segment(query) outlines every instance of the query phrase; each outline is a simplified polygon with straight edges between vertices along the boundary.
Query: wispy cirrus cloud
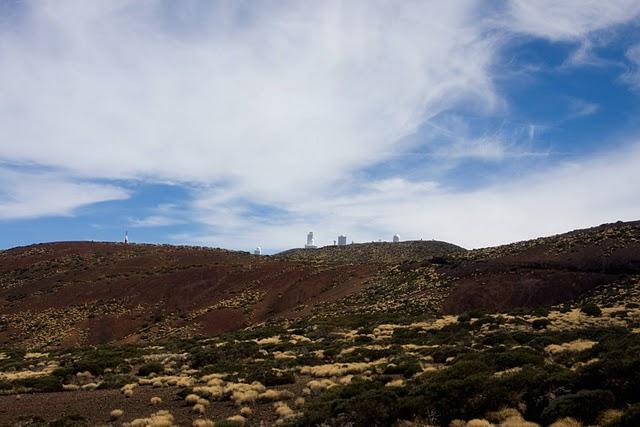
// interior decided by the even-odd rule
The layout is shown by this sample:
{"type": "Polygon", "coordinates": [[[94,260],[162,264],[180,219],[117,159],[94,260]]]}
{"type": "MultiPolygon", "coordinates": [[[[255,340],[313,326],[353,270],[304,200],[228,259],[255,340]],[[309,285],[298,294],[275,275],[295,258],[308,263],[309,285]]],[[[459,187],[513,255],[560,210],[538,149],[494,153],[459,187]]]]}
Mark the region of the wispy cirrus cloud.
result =
{"type": "MultiPolygon", "coordinates": [[[[506,26],[516,32],[529,34],[538,37],[559,41],[581,41],[591,33],[628,22],[637,18],[640,13],[640,4],[634,0],[603,1],[595,0],[566,0],[562,1],[550,0],[539,0],[535,1],[521,0],[512,0],[506,3],[506,26]]],[[[584,47],[589,47],[587,43],[584,47]]]]}
{"type": "Polygon", "coordinates": [[[488,70],[494,58],[496,39],[483,35],[484,27],[477,19],[474,2],[421,3],[308,3],[203,3],[176,3],[168,10],[163,2],[97,1],[90,6],[74,1],[30,2],[23,20],[30,36],[10,29],[1,33],[0,91],[4,93],[0,138],[22,142],[0,146],[0,158],[29,161],[67,169],[79,175],[108,178],[148,178],[204,183],[231,180],[249,196],[275,200],[330,184],[359,168],[380,160],[378,153],[394,149],[400,139],[430,117],[463,102],[490,109],[496,97],[488,70]],[[179,25],[181,16],[188,21],[188,29],[179,25]]]}
{"type": "Polygon", "coordinates": [[[100,202],[123,200],[129,198],[129,191],[120,187],[83,180],[78,180],[56,172],[46,171],[22,171],[0,166],[0,220],[34,218],[44,216],[68,216],[73,214],[78,208],[100,202]]]}
{"type": "Polygon", "coordinates": [[[633,46],[627,50],[626,55],[629,61],[629,69],[622,75],[622,80],[627,83],[635,89],[640,91],[640,43],[633,46]]]}
{"type": "Polygon", "coordinates": [[[307,230],[315,230],[318,244],[331,244],[337,235],[346,233],[349,239],[357,241],[390,240],[393,233],[398,233],[405,239],[436,239],[449,241],[470,248],[481,247],[559,233],[569,230],[617,220],[636,220],[640,215],[640,203],[635,190],[640,184],[640,175],[637,169],[640,159],[640,143],[632,143],[627,147],[608,154],[560,164],[527,176],[517,177],[476,190],[451,189],[428,182],[396,180],[392,183],[382,183],[364,186],[355,193],[308,199],[286,207],[293,214],[284,222],[258,222],[246,220],[241,212],[224,211],[230,217],[220,227],[216,215],[208,217],[207,223],[211,228],[201,233],[187,233],[174,236],[177,241],[201,244],[216,244],[220,242],[232,242],[239,247],[251,247],[257,244],[274,248],[286,248],[297,242],[302,246],[307,230]],[[379,191],[388,186],[394,191],[379,191]]]}
{"type": "MultiPolygon", "coordinates": [[[[496,164],[514,159],[546,156],[549,152],[534,145],[543,125],[520,119],[515,130],[478,129],[467,124],[463,118],[507,116],[510,108],[496,84],[506,67],[501,49],[513,38],[536,38],[588,47],[593,34],[637,19],[640,7],[635,1],[511,1],[489,5],[481,1],[420,2],[357,1],[349,2],[178,2],[119,0],[90,2],[59,0],[21,3],[0,26],[0,141],[16,141],[0,144],[0,161],[34,164],[64,172],[49,182],[58,184],[47,193],[26,189],[40,182],[28,179],[18,198],[26,203],[0,205],[6,218],[69,214],[86,203],[124,199],[130,192],[104,181],[170,182],[183,188],[192,198],[181,207],[126,215],[130,226],[150,228],[194,223],[204,231],[180,236],[234,246],[260,243],[282,248],[314,226],[333,236],[351,230],[365,240],[398,231],[410,237],[421,230],[460,228],[445,221],[447,208],[454,219],[464,202],[482,217],[485,231],[496,213],[480,196],[504,209],[506,198],[518,198],[503,188],[487,188],[485,193],[454,191],[421,171],[469,161],[496,164]],[[68,194],[68,202],[37,208],[55,193],[68,194]],[[375,172],[377,165],[398,162],[392,173],[375,172]],[[456,123],[442,122],[442,117],[463,117],[456,123]]],[[[599,105],[585,101],[569,113],[583,118],[598,111],[599,105]]],[[[520,192],[532,187],[531,182],[520,176],[520,192]]],[[[480,235],[463,242],[472,246],[486,239],[480,235]]],[[[525,235],[518,224],[509,229],[513,236],[525,235]]],[[[557,179],[558,184],[570,187],[574,181],[557,179]]]]}

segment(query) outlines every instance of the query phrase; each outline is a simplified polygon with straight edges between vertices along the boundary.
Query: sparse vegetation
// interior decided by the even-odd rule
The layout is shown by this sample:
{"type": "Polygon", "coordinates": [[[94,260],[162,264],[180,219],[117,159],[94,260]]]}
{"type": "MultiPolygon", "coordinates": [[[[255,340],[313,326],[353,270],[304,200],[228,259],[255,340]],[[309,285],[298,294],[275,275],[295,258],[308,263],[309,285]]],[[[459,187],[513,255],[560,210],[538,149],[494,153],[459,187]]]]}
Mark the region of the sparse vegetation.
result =
{"type": "MultiPolygon", "coordinates": [[[[170,425],[217,426],[259,425],[262,420],[273,425],[378,426],[420,425],[465,427],[474,426],[516,427],[598,425],[605,427],[639,425],[640,411],[640,278],[615,271],[615,281],[605,282],[556,305],[496,310],[485,307],[455,307],[464,314],[439,315],[446,301],[455,299],[451,280],[440,269],[470,268],[483,276],[483,264],[542,244],[525,243],[469,252],[455,251],[434,259],[396,261],[395,257],[421,248],[408,245],[376,267],[374,275],[368,269],[360,292],[337,298],[328,305],[302,308],[299,317],[258,322],[250,308],[268,295],[257,280],[243,283],[212,303],[174,313],[165,308],[146,312],[134,319],[150,331],[145,339],[126,337],[133,344],[71,345],[65,348],[50,345],[52,339],[28,331],[28,347],[0,349],[0,398],[10,402],[45,401],[39,392],[55,392],[72,405],[86,396],[107,401],[101,414],[85,413],[79,419],[52,417],[42,411],[34,415],[32,425],[99,425],[111,420],[113,425],[150,426],[170,425]],[[214,336],[200,336],[189,328],[211,315],[218,315],[224,310],[242,317],[248,326],[214,336]],[[43,346],[31,346],[36,336],[43,346]]],[[[314,253],[314,268],[295,280],[314,280],[334,291],[340,283],[324,282],[315,275],[325,274],[339,281],[352,280],[358,269],[339,257],[341,249],[314,253]]],[[[544,241],[541,251],[549,257],[580,245],[587,238],[580,234],[544,241]]],[[[243,268],[261,278],[258,264],[243,264],[245,257],[230,253],[234,273],[243,278],[243,268]]],[[[36,323],[11,317],[0,319],[17,328],[30,328],[36,323]]],[[[167,266],[147,277],[151,279],[177,271],[167,266]]],[[[282,266],[302,255],[297,253],[277,258],[282,266]]],[[[201,273],[203,263],[183,268],[201,273]]],[[[526,268],[532,270],[547,267],[530,262],[526,268]]],[[[298,274],[300,265],[281,274],[298,274]]],[[[127,307],[127,313],[137,313],[135,307],[127,307]]]]}

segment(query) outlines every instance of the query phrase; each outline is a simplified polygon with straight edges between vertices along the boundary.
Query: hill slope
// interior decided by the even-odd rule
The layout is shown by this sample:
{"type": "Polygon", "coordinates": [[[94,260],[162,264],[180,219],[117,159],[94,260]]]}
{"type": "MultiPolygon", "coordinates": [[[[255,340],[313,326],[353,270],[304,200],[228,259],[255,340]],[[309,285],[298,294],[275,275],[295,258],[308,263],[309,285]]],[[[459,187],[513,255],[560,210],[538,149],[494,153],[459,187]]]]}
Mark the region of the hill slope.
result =
{"type": "Polygon", "coordinates": [[[378,244],[289,252],[273,257],[256,257],[245,253],[202,248],[94,243],[60,243],[18,248],[0,253],[0,333],[6,344],[0,347],[0,424],[17,426],[172,425],[243,425],[336,426],[492,426],[595,425],[619,427],[640,425],[640,223],[616,223],[551,237],[473,251],[412,241],[396,246],[378,244]]]}
{"type": "Polygon", "coordinates": [[[504,310],[513,308],[555,304],[570,300],[598,286],[612,283],[640,273],[640,221],[607,224],[584,230],[578,230],[564,234],[506,245],[467,252],[452,260],[452,264],[441,270],[443,274],[455,278],[451,284],[453,291],[443,306],[447,312],[460,312],[476,308],[483,308],[491,310],[504,310]]]}
{"type": "Polygon", "coordinates": [[[310,250],[291,250],[271,257],[209,248],[81,242],[64,242],[36,245],[0,252],[0,345],[21,346],[31,348],[52,348],[112,342],[152,342],[160,339],[210,335],[285,318],[343,318],[347,316],[420,316],[462,312],[473,309],[508,310],[513,308],[556,304],[572,300],[601,285],[619,284],[640,273],[640,222],[610,224],[560,235],[491,248],[469,251],[444,242],[426,241],[359,244],[310,250]]]}
{"type": "Polygon", "coordinates": [[[318,263],[318,254],[332,253],[333,249],[311,251],[295,255],[272,257],[253,256],[246,253],[206,248],[83,242],[62,242],[11,249],[0,253],[0,345],[17,343],[29,347],[69,346],[117,341],[132,342],[170,337],[186,337],[196,334],[209,335],[283,317],[301,317],[334,302],[357,293],[371,280],[387,271],[407,248],[405,258],[446,255],[452,251],[453,245],[423,243],[403,244],[394,252],[396,260],[390,260],[385,249],[363,257],[360,244],[357,251],[339,251],[343,254],[351,252],[358,262],[345,262],[346,258],[318,263]],[[314,255],[306,260],[305,254],[314,255]]]}

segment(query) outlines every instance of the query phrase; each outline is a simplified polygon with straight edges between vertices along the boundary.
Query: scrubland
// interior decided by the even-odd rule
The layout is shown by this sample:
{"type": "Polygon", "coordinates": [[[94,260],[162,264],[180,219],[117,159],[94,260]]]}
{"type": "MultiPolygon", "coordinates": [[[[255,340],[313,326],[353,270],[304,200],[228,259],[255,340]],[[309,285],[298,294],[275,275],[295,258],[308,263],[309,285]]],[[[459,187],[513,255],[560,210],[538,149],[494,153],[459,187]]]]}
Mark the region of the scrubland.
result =
{"type": "Polygon", "coordinates": [[[210,338],[166,341],[155,345],[111,345],[42,352],[8,349],[0,354],[0,422],[10,425],[214,426],[268,425],[383,426],[501,426],[505,427],[564,426],[631,426],[640,423],[640,279],[636,278],[625,283],[596,290],[572,302],[545,308],[496,312],[473,311],[457,315],[421,317],[403,313],[387,314],[384,323],[371,322],[369,316],[356,314],[270,323],[210,338]],[[67,408],[47,409],[46,402],[53,397],[68,401],[67,408]],[[93,394],[101,410],[90,410],[93,394]]]}

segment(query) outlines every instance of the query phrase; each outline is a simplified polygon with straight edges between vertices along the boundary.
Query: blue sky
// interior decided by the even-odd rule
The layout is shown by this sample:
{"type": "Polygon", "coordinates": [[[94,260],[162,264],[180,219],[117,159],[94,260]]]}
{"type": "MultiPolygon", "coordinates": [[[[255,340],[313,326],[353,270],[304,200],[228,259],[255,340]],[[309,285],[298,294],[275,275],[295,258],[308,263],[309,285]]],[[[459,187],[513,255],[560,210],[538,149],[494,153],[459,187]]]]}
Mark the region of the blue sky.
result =
{"type": "Polygon", "coordinates": [[[640,219],[640,3],[628,0],[392,2],[386,1],[314,2],[138,1],[32,1],[0,0],[0,248],[57,240],[120,240],[127,229],[132,241],[216,246],[250,251],[259,244],[268,253],[304,244],[306,233],[313,229],[318,244],[331,244],[340,233],[355,241],[388,240],[397,232],[404,239],[440,239],[470,247],[482,247],[616,221],[640,219]]]}

